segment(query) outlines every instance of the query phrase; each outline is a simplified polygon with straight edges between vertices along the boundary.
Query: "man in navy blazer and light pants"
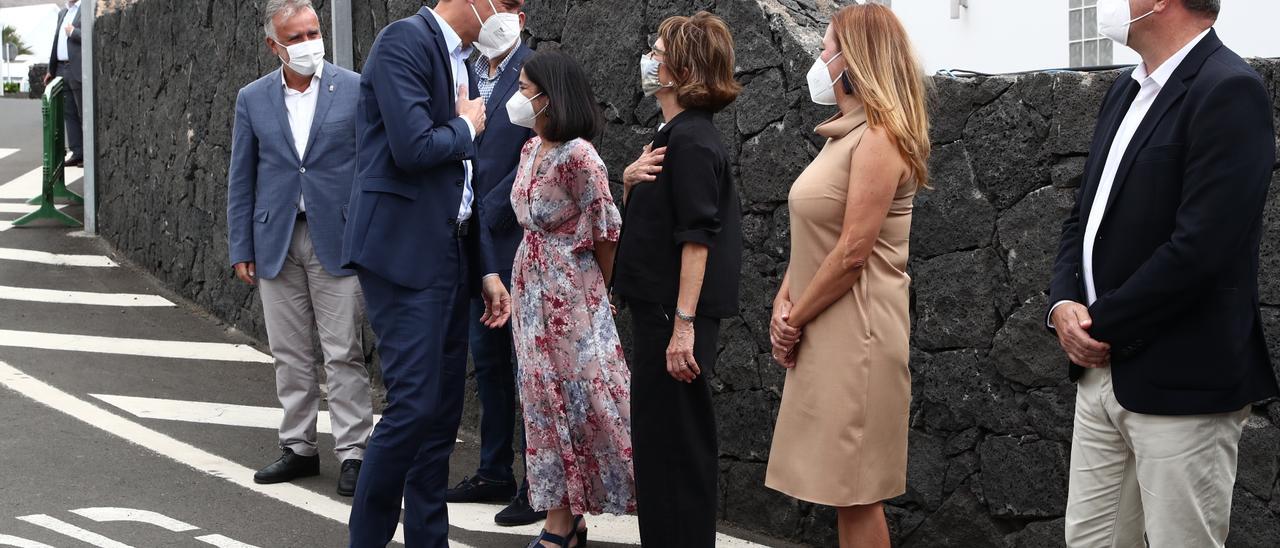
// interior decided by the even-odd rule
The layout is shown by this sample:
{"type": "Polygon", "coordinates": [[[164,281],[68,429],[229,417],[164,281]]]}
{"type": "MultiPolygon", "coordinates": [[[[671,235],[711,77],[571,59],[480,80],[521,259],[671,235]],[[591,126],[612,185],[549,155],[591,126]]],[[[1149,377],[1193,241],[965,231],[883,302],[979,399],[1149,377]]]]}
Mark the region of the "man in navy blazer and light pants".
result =
{"type": "Polygon", "coordinates": [[[360,548],[383,547],[393,539],[403,500],[405,545],[410,548],[447,546],[448,522],[445,500],[449,461],[461,416],[466,364],[469,297],[482,278],[488,326],[504,325],[510,314],[510,299],[489,260],[487,231],[473,229],[481,206],[472,187],[474,140],[485,128],[484,101],[470,98],[466,59],[483,23],[498,10],[518,12],[521,1],[440,0],[435,10],[426,8],[385,28],[373,45],[363,69],[356,129],[358,138],[357,175],[352,191],[343,254],[344,266],[356,269],[367,301],[369,315],[377,340],[388,403],[369,443],[350,518],[350,546],[360,548]]]}
{"type": "Polygon", "coordinates": [[[287,64],[243,88],[237,98],[227,199],[230,262],[243,282],[259,285],[270,348],[276,363],[276,389],[285,413],[279,431],[282,457],[254,475],[257,483],[277,483],[320,473],[315,431],[321,392],[315,371],[321,359],[314,354],[312,338],[318,334],[327,378],[328,400],[337,457],[342,464],[337,491],[346,497],[353,494],[366,443],[373,428],[371,392],[362,343],[363,307],[359,284],[352,271],[342,268],[341,249],[345,210],[355,172],[354,121],[359,81],[357,74],[324,62],[319,21],[308,0],[271,0],[267,2],[266,43],[287,64]],[[312,48],[313,55],[289,57],[300,48],[312,48]]]}
{"type": "Polygon", "coordinates": [[[1221,42],[1212,27],[1221,7],[1219,0],[1105,0],[1099,3],[1100,31],[1142,54],[1143,64],[1121,75],[1104,99],[1076,206],[1065,222],[1050,288],[1050,322],[1071,362],[1070,378],[1078,381],[1065,528],[1068,547],[1222,547],[1228,537],[1239,444],[1252,403],[1280,395],[1263,334],[1258,293],[1259,252],[1263,212],[1276,154],[1271,100],[1260,76],[1221,42]]]}

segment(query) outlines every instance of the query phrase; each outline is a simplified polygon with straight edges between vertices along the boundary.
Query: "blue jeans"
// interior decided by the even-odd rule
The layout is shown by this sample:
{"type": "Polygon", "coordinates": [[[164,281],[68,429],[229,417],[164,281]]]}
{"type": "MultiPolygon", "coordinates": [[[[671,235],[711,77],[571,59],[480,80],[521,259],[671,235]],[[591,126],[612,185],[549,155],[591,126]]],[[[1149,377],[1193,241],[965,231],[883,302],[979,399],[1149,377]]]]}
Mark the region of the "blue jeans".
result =
{"type": "MultiPolygon", "coordinates": [[[[514,354],[510,324],[498,329],[490,329],[479,323],[484,311],[483,299],[473,297],[471,305],[470,329],[469,338],[471,355],[475,370],[479,398],[481,406],[481,456],[476,475],[492,481],[513,482],[515,411],[517,391],[516,380],[516,360],[514,354]]],[[[499,273],[503,283],[510,288],[510,271],[499,273]]],[[[520,448],[524,449],[524,441],[522,436],[520,448]]]]}

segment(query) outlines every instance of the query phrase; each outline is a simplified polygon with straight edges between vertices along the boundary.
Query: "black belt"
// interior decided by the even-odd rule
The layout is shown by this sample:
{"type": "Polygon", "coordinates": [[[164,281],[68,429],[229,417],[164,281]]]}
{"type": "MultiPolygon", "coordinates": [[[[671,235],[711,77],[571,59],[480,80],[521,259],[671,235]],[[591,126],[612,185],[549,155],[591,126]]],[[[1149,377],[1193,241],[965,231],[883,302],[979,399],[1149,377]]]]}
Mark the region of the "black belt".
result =
{"type": "Polygon", "coordinates": [[[469,233],[470,219],[459,221],[455,219],[450,219],[449,222],[453,228],[454,232],[453,236],[458,239],[461,239],[467,237],[469,233]]]}

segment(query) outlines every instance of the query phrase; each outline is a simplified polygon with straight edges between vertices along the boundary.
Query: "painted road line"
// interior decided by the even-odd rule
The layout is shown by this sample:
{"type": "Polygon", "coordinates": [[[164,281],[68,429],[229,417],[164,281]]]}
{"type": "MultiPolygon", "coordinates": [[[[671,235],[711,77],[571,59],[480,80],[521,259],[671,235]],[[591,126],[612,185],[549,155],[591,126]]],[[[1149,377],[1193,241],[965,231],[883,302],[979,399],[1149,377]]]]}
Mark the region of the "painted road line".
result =
{"type": "Polygon", "coordinates": [[[12,221],[0,221],[0,232],[8,231],[12,227],[12,221]]]}
{"type": "MultiPolygon", "coordinates": [[[[29,199],[41,194],[43,182],[43,166],[23,174],[0,186],[0,199],[29,199]]],[[[83,168],[66,167],[64,173],[64,180],[66,185],[70,185],[83,178],[83,168]]]]}
{"type": "Polygon", "coordinates": [[[219,548],[258,548],[258,547],[237,541],[218,534],[195,537],[196,540],[212,545],[219,548]]]}
{"type": "Polygon", "coordinates": [[[156,295],[142,294],[84,292],[77,291],[28,288],[0,285],[0,300],[6,300],[98,306],[131,307],[172,307],[176,305],[165,298],[156,295]]]}
{"type": "MultiPolygon", "coordinates": [[[[100,394],[89,394],[94,398],[120,409],[138,418],[276,430],[283,420],[283,410],[279,408],[218,403],[100,394]]],[[[317,418],[317,433],[332,434],[329,411],[319,411],[317,418]]],[[[375,424],[381,419],[381,415],[373,415],[375,424]]]]}
{"type": "MultiPolygon", "coordinates": [[[[506,505],[470,503],[454,503],[448,505],[450,522],[453,526],[473,532],[494,533],[535,537],[541,532],[541,524],[513,527],[496,526],[492,517],[505,508],[506,505]]],[[[638,523],[636,516],[594,515],[586,518],[588,524],[590,537],[592,541],[629,545],[639,545],[638,523]]],[[[720,548],[766,548],[766,546],[717,532],[715,547],[720,548]]]]}
{"type": "Polygon", "coordinates": [[[97,255],[71,255],[57,254],[40,251],[11,248],[0,248],[0,260],[10,260],[58,266],[93,267],[118,267],[117,263],[105,256],[97,255]]]}
{"type": "Polygon", "coordinates": [[[47,529],[68,537],[102,548],[133,548],[132,546],[119,542],[44,514],[37,514],[27,516],[17,517],[16,519],[47,529]]]}
{"type": "Polygon", "coordinates": [[[4,158],[16,153],[21,149],[5,148],[0,148],[0,160],[4,159],[4,158]]]}
{"type": "Polygon", "coordinates": [[[54,548],[51,546],[38,542],[14,536],[0,534],[0,546],[4,546],[20,548],[54,548]]]}
{"type": "Polygon", "coordinates": [[[247,362],[271,364],[275,361],[271,357],[247,345],[237,344],[101,337],[95,336],[7,330],[0,330],[0,347],[14,347],[139,356],[199,360],[247,362]]]}
{"type": "Polygon", "coordinates": [[[198,530],[199,527],[177,520],[156,512],[129,508],[101,507],[70,510],[71,512],[99,523],[110,522],[127,522],[148,524],[162,528],[172,532],[184,532],[198,530]]]}
{"type": "MultiPolygon", "coordinates": [[[[254,470],[203,450],[98,407],[30,376],[4,362],[0,362],[0,385],[50,408],[68,415],[93,427],[121,438],[157,454],[211,476],[224,479],[236,485],[319,516],[342,523],[347,523],[351,509],[349,505],[290,483],[259,485],[253,481],[254,470]]],[[[402,532],[398,530],[395,537],[396,542],[404,543],[402,532]]],[[[452,547],[471,548],[465,545],[451,542],[452,547]]]]}

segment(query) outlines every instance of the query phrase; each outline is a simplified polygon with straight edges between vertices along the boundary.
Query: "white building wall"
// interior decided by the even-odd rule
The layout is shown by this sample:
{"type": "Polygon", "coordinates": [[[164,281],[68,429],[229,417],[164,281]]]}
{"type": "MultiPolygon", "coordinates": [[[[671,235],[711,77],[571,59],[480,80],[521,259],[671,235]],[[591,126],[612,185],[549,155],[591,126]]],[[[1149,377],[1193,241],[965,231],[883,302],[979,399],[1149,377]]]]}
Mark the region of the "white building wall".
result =
{"type": "MultiPolygon", "coordinates": [[[[906,27],[928,72],[946,69],[962,69],[988,73],[1000,73],[1065,67],[1069,66],[1068,49],[1068,0],[968,0],[969,8],[961,8],[960,19],[950,19],[951,0],[893,0],[891,5],[906,27]]],[[[1280,57],[1280,41],[1275,28],[1280,22],[1280,0],[1223,0],[1223,10],[1216,28],[1226,44],[1243,57],[1280,57]]],[[[1114,64],[1135,64],[1141,60],[1133,50],[1116,45],[1114,52],[1114,64]]]]}

